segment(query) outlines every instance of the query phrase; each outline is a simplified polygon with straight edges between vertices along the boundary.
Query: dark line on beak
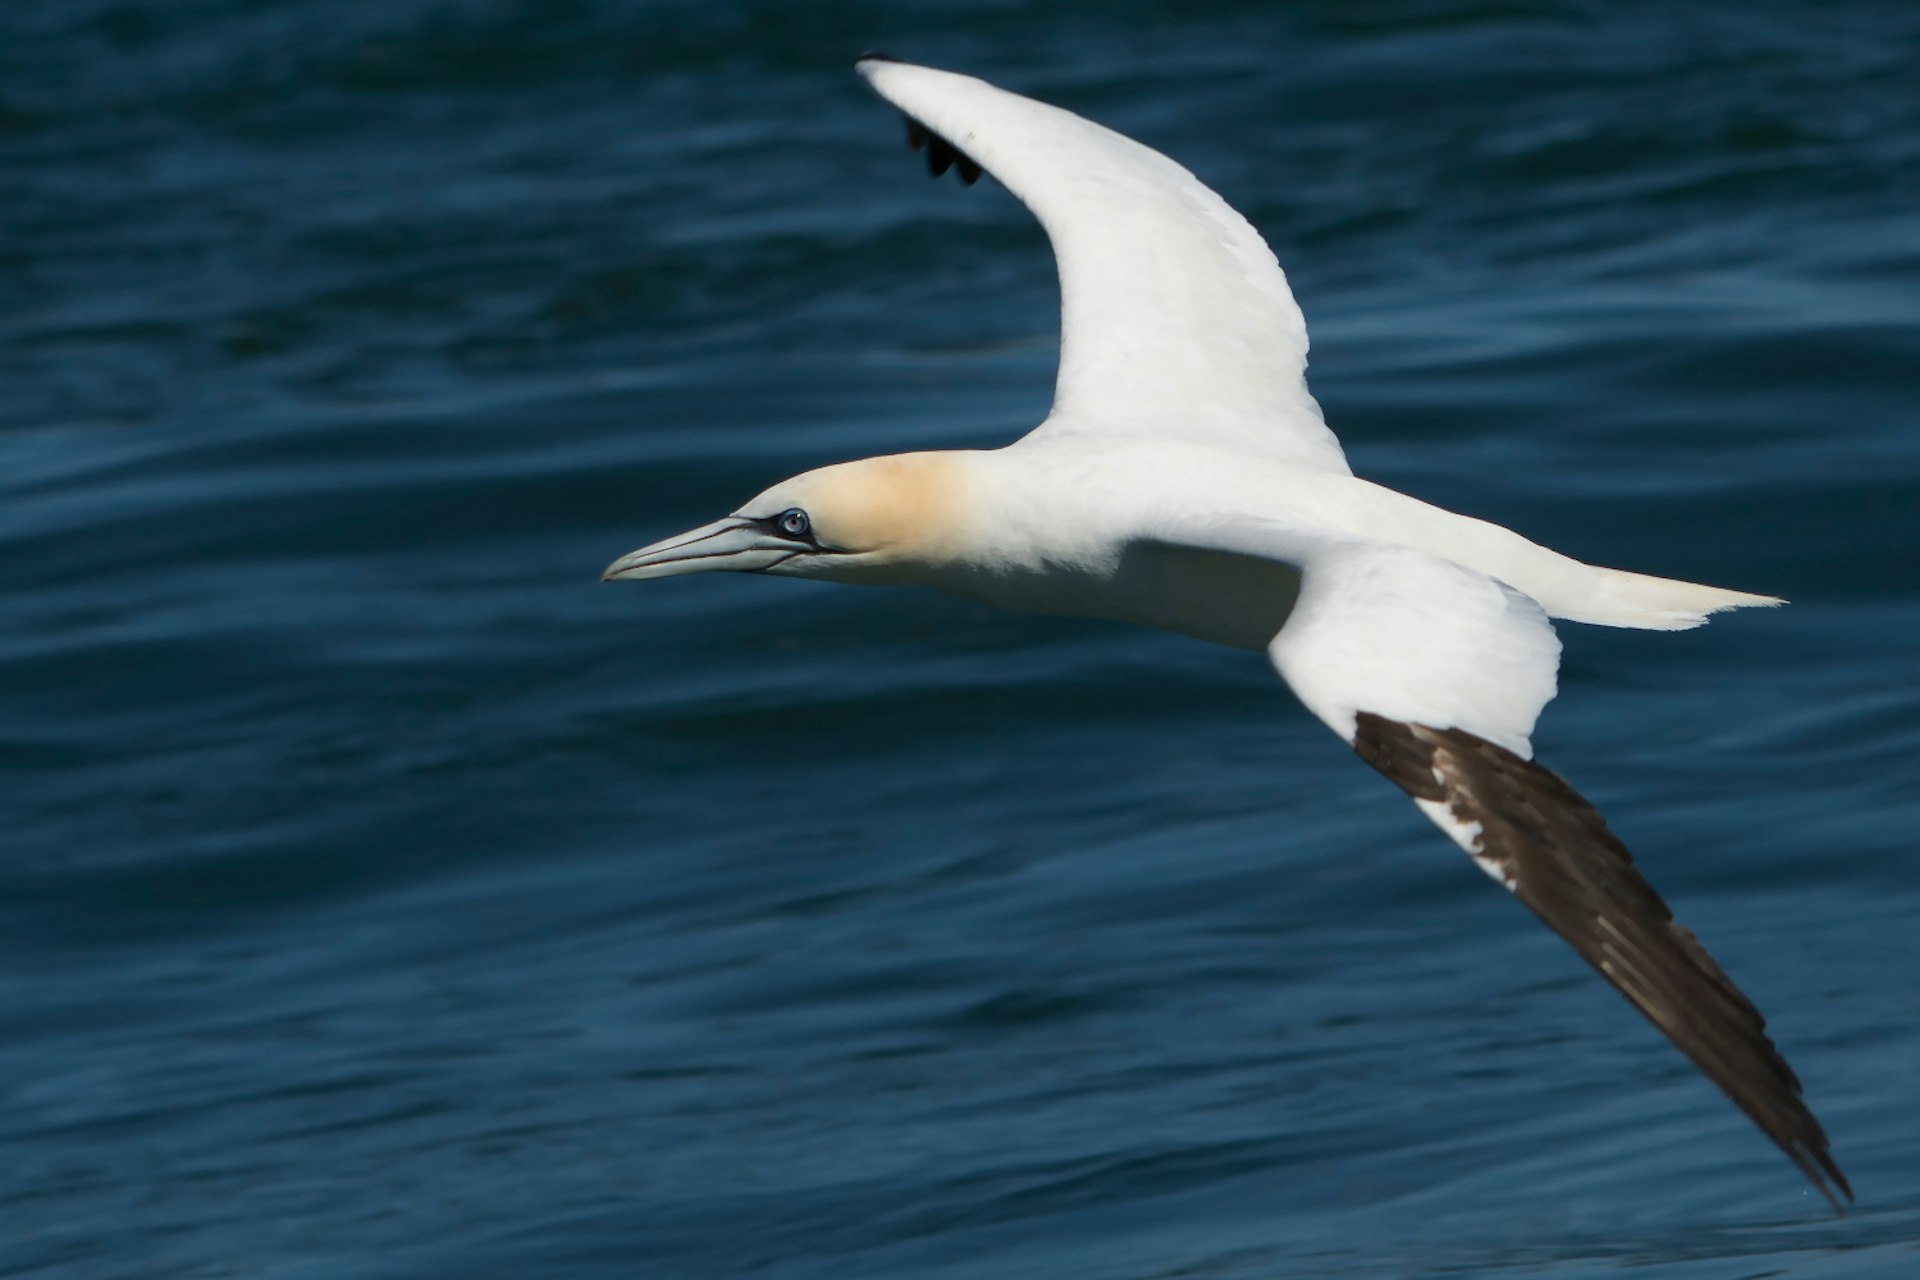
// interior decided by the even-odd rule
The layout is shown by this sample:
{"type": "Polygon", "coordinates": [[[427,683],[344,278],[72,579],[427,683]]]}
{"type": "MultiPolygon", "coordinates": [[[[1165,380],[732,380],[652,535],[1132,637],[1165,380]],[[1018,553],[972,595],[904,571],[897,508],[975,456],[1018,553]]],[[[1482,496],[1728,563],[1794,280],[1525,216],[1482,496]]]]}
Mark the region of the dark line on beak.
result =
{"type": "Polygon", "coordinates": [[[779,560],[747,572],[758,574],[768,573],[771,569],[781,566],[806,552],[800,551],[789,552],[779,560]]]}

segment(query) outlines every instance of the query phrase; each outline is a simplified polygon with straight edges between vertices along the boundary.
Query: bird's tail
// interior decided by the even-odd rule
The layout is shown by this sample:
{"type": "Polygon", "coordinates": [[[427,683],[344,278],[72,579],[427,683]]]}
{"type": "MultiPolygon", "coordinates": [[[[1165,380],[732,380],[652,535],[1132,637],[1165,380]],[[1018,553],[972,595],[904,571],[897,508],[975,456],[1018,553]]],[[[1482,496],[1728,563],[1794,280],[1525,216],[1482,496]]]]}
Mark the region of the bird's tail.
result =
{"type": "Polygon", "coordinates": [[[1642,629],[1671,630],[1689,629],[1704,624],[1712,613],[1736,608],[1777,606],[1786,603],[1781,598],[1714,587],[1701,584],[1594,566],[1591,595],[1575,620],[1602,625],[1642,629]]]}

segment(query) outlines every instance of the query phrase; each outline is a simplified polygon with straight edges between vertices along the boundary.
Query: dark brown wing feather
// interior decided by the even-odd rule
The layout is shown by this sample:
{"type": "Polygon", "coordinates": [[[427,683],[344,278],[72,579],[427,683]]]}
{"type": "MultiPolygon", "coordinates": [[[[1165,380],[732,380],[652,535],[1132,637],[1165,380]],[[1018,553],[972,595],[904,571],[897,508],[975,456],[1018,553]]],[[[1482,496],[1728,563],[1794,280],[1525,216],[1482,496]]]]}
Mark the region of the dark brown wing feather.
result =
{"type": "Polygon", "coordinates": [[[1841,1196],[1854,1198],[1847,1181],[1829,1153],[1829,1139],[1801,1097],[1800,1082],[1765,1033],[1765,1020],[1688,930],[1674,923],[1670,909],[1636,869],[1631,856],[1595,809],[1558,776],[1541,766],[1460,730],[1401,723],[1363,712],[1358,715],[1355,748],[1361,757],[1416,799],[1444,802],[1458,821],[1482,825],[1475,856],[1499,871],[1517,896],[1646,1016],[1776,1144],[1838,1210],[1841,1196]]]}

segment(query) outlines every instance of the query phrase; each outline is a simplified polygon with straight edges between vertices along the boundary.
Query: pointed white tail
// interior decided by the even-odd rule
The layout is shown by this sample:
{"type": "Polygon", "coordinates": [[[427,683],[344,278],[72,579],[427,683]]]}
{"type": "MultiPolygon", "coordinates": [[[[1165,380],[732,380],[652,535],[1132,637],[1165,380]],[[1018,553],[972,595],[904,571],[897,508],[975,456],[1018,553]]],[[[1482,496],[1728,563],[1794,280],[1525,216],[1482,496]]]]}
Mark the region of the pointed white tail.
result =
{"type": "Polygon", "coordinates": [[[1579,612],[1562,615],[1577,621],[1628,628],[1668,630],[1689,629],[1704,624],[1711,613],[1742,607],[1772,607],[1786,603],[1781,598],[1714,587],[1701,584],[1594,566],[1593,592],[1579,612]]]}

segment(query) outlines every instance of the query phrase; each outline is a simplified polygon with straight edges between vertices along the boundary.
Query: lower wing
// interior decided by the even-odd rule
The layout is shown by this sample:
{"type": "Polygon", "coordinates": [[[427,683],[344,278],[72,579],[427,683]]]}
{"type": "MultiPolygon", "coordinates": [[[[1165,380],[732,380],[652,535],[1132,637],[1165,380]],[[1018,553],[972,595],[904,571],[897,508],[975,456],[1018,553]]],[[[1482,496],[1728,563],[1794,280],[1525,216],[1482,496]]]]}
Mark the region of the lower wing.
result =
{"type": "Polygon", "coordinates": [[[1483,574],[1406,547],[1324,535],[1248,518],[1177,534],[1167,540],[1295,563],[1303,577],[1293,614],[1269,646],[1270,660],[1304,704],[1399,788],[1483,869],[1520,899],[1661,1031],[1785,1153],[1836,1209],[1853,1194],[1829,1152],[1829,1139],[1801,1097],[1800,1082],[1766,1034],[1764,1018],[1648,884],[1598,812],[1559,777],[1533,761],[1530,735],[1537,716],[1555,692],[1560,643],[1538,603],[1483,574]]]}

